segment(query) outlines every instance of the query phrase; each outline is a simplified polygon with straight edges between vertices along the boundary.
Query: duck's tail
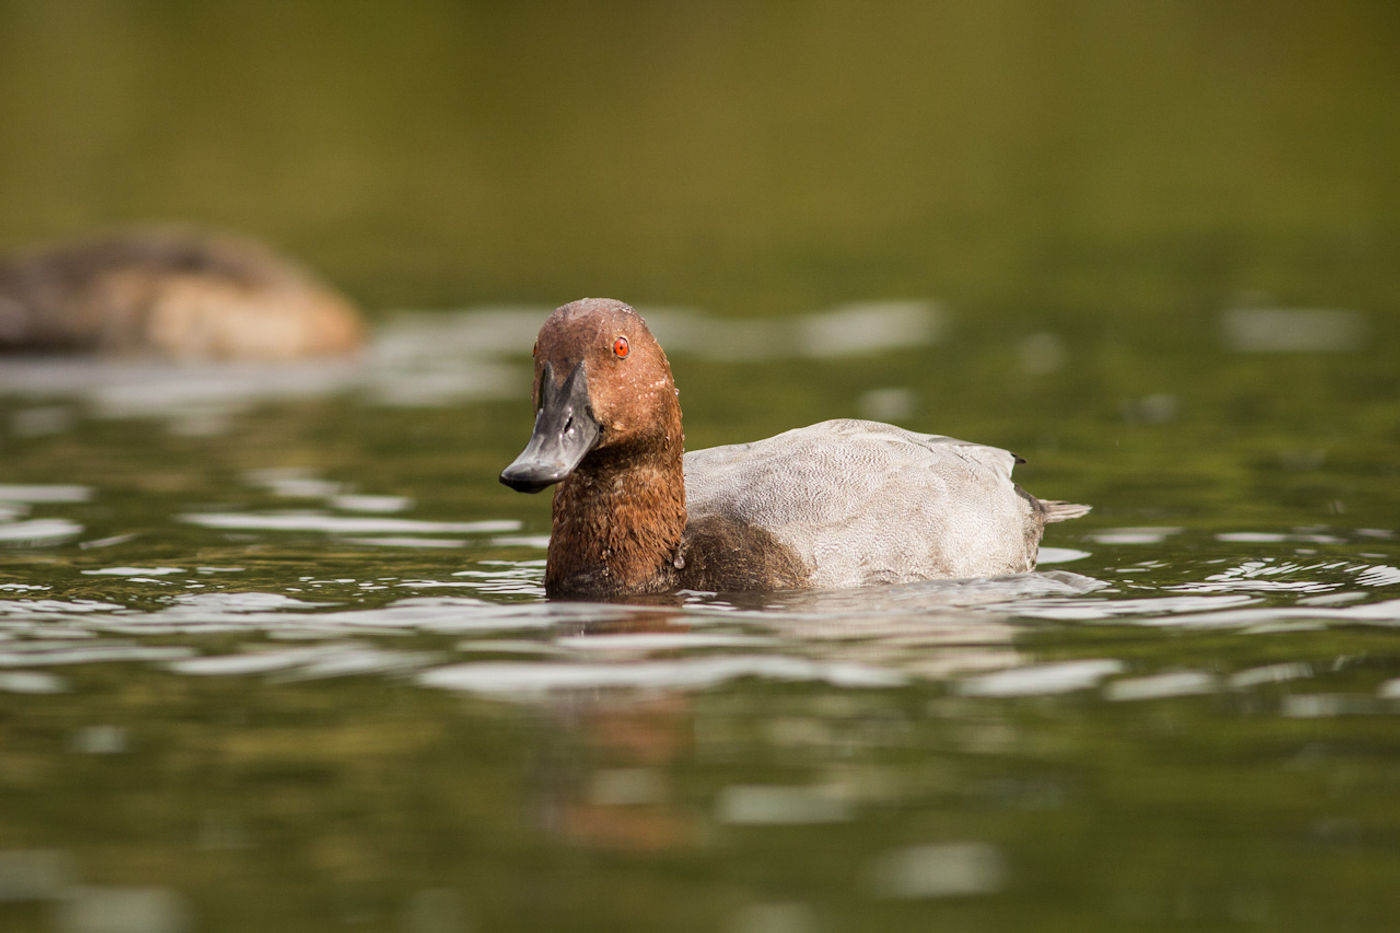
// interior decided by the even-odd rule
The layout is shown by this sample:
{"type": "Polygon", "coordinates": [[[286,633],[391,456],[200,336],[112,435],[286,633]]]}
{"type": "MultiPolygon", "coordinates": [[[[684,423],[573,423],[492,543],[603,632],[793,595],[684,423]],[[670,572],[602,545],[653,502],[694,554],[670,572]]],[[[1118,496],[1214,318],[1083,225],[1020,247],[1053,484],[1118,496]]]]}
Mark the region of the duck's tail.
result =
{"type": "Polygon", "coordinates": [[[1054,500],[1038,500],[1044,516],[1045,523],[1058,522],[1078,518],[1088,514],[1093,506],[1054,500]]]}

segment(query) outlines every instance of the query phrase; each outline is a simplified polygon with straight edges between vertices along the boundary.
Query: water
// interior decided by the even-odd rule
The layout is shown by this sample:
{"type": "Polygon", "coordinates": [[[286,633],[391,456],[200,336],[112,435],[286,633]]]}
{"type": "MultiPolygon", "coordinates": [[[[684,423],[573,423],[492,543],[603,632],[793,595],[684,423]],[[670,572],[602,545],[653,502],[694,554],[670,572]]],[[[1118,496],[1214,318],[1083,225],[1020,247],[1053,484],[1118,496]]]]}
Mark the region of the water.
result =
{"type": "MultiPolygon", "coordinates": [[[[1381,929],[1400,914],[1399,852],[1400,538],[1393,452],[1395,397],[1357,396],[1352,386],[1395,383],[1392,348],[1354,339],[1301,353],[1279,323],[1337,334],[1335,313],[1289,309],[1260,330],[1229,311],[1196,355],[1164,363],[1135,348],[1100,348],[1049,331],[1016,342],[935,302],[872,303],[753,323],[663,308],[651,315],[674,360],[691,444],[741,440],[826,415],[876,415],[1012,446],[1030,460],[1018,473],[1032,491],[1097,505],[1091,517],[1052,527],[1038,573],[1003,579],[748,597],[689,594],[635,606],[545,602],[541,587],[548,499],[515,495],[494,480],[528,433],[528,345],[546,307],[387,315],[365,360],[275,370],[49,360],[8,362],[0,376],[6,469],[0,534],[1,912],[17,930],[552,929],[842,930],[937,924],[990,929],[1151,926],[1381,929]],[[1099,397],[1063,404],[1087,369],[1122,372],[1099,397]],[[977,383],[996,403],[958,404],[989,359],[1003,360],[999,384],[977,383]],[[1260,373],[1269,379],[1243,401],[1238,387],[1260,373]],[[1216,376],[1203,386],[1185,375],[1204,366],[1216,376]]],[[[1352,330],[1375,332],[1375,319],[1353,313],[1352,330]]]]}
{"type": "Polygon", "coordinates": [[[36,3],[0,4],[0,247],[18,247],[124,223],[175,219],[267,239],[368,307],[376,338],[363,360],[271,367],[0,359],[0,930],[73,933],[276,930],[677,930],[784,933],[860,930],[1393,930],[1400,919],[1400,328],[1397,19],[1387,4],[1064,3],[534,4],[36,3]],[[1051,526],[1040,572],[1011,579],[739,598],[695,594],[638,605],[549,604],[541,591],[548,499],[513,494],[494,479],[528,436],[528,347],[547,310],[588,293],[640,306],[672,355],[691,448],[745,441],[830,417],[869,417],[1006,447],[1028,459],[1016,475],[1035,494],[1095,505],[1089,517],[1051,526]]]}

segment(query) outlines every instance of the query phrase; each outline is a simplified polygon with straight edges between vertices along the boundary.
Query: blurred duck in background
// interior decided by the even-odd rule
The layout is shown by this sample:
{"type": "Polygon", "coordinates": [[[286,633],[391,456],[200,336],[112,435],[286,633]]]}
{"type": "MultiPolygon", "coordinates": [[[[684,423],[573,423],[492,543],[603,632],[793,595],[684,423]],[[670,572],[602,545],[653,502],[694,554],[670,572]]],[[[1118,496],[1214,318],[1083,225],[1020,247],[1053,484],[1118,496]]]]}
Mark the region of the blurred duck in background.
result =
{"type": "Polygon", "coordinates": [[[251,239],[187,227],[158,227],[123,230],[57,245],[28,250],[0,258],[0,353],[86,353],[154,356],[182,360],[285,360],[352,353],[364,342],[364,327],[359,312],[347,299],[292,262],[251,239]]]}

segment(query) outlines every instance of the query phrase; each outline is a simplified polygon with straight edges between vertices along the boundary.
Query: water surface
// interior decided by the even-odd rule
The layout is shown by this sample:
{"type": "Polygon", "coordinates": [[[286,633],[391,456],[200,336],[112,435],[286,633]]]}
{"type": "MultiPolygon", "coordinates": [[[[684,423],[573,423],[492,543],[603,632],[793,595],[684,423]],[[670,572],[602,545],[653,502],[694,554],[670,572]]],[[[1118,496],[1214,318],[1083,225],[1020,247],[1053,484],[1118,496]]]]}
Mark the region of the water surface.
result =
{"type": "MultiPolygon", "coordinates": [[[[548,498],[515,495],[494,479],[528,434],[528,343],[545,307],[388,316],[364,361],[266,370],[127,362],[11,361],[0,374],[6,478],[0,489],[0,796],[0,910],[21,929],[554,929],[838,930],[945,924],[997,929],[1157,926],[1381,929],[1398,914],[1400,599],[1394,400],[1355,387],[1396,384],[1391,348],[1341,336],[1334,347],[1288,347],[1287,326],[1336,333],[1333,312],[1281,311],[1264,326],[1226,310],[1197,355],[1170,359],[1097,347],[1048,331],[1010,341],[936,301],[871,302],[741,325],[701,311],[647,309],[674,358],[691,444],[744,440],[822,416],[879,416],[1013,447],[1030,461],[1017,474],[1033,492],[1097,505],[1091,517],[1052,527],[1036,574],[850,591],[737,596],[696,593],[632,606],[545,602],[541,586],[548,498]]],[[[1352,328],[1375,334],[1375,321],[1352,313],[1352,328]]]]}
{"type": "Polygon", "coordinates": [[[632,4],[0,2],[0,245],[7,249],[127,223],[174,219],[267,239],[368,307],[377,335],[363,360],[276,367],[177,367],[130,360],[0,360],[0,929],[68,933],[278,930],[674,930],[799,933],[857,930],[1393,930],[1400,922],[1400,444],[1399,21],[1388,4],[973,2],[632,4]],[[529,434],[528,347],[549,308],[585,295],[620,297],[643,309],[673,358],[691,448],[749,440],[829,417],[868,417],[1005,447],[1028,459],[1016,475],[1036,495],[1094,504],[1091,516],[1052,527],[1039,572],[1014,578],[743,598],[697,593],[641,605],[549,604],[541,592],[548,505],[495,482],[529,434]]]}

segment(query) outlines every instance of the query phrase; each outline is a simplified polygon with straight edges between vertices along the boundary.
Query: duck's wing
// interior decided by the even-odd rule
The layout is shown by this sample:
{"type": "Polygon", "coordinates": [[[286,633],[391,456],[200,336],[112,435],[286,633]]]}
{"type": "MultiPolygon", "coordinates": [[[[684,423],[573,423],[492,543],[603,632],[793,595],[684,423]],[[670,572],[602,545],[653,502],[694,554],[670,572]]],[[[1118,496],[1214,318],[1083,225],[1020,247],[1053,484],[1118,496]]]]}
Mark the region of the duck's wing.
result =
{"type": "Polygon", "coordinates": [[[685,455],[687,506],[693,519],[712,514],[760,526],[794,549],[813,569],[814,586],[847,586],[943,577],[972,577],[1032,570],[1043,521],[1036,500],[1019,489],[1010,478],[1016,459],[1009,451],[936,435],[922,435],[877,422],[838,419],[790,431],[762,441],[696,451],[685,455]]]}

